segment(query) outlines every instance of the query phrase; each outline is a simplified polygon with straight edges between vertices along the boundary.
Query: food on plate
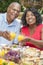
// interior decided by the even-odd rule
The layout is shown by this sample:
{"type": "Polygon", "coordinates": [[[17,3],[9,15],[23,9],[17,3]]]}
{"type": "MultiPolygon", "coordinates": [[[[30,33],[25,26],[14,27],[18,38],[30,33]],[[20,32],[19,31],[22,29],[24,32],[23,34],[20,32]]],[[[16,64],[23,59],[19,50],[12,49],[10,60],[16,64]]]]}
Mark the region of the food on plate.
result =
{"type": "Polygon", "coordinates": [[[0,64],[4,63],[3,62],[3,59],[0,58],[0,64]]]}
{"type": "Polygon", "coordinates": [[[5,53],[4,59],[16,62],[17,64],[19,62],[20,58],[20,52],[12,50],[10,50],[6,55],[5,53]]]}
{"type": "Polygon", "coordinates": [[[0,56],[3,57],[8,51],[5,49],[1,49],[0,52],[0,56]]]}
{"type": "Polygon", "coordinates": [[[10,65],[17,65],[13,62],[11,61],[7,64],[10,65]]]}
{"type": "Polygon", "coordinates": [[[0,59],[0,65],[4,65],[2,64],[7,63],[7,61],[1,58],[0,59]]]}
{"type": "Polygon", "coordinates": [[[4,48],[3,50],[0,51],[0,56],[4,56],[5,52],[4,48]]]}
{"type": "Polygon", "coordinates": [[[11,47],[16,48],[17,48],[18,45],[15,44],[11,47]]]}
{"type": "Polygon", "coordinates": [[[26,65],[34,65],[34,62],[30,61],[26,62],[28,61],[25,61],[21,64],[26,65]]]}
{"type": "Polygon", "coordinates": [[[3,62],[2,65],[8,65],[8,63],[7,62],[3,62]]]}
{"type": "Polygon", "coordinates": [[[9,61],[8,65],[19,65],[17,63],[10,61],[9,61]]]}

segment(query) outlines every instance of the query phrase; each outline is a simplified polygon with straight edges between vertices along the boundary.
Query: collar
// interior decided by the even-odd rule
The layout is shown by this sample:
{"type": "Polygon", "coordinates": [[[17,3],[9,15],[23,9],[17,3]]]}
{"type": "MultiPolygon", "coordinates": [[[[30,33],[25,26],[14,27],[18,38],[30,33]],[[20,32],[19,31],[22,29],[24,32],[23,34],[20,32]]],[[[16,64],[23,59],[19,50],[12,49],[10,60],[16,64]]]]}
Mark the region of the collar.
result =
{"type": "Polygon", "coordinates": [[[8,23],[6,18],[7,14],[6,12],[5,15],[5,23],[7,23],[9,25],[13,25],[16,26],[17,20],[15,18],[11,24],[9,24],[8,23]]]}

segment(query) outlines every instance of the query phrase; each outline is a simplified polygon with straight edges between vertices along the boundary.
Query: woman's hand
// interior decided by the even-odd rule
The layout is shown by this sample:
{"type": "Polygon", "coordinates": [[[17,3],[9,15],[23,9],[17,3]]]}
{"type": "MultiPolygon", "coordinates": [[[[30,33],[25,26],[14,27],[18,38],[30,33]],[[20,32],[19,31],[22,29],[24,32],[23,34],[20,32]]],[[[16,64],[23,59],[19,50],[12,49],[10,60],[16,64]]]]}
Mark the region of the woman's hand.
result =
{"type": "Polygon", "coordinates": [[[8,40],[10,41],[10,33],[6,31],[2,32],[2,37],[3,37],[8,40]]]}
{"type": "Polygon", "coordinates": [[[26,41],[27,43],[30,39],[30,38],[25,36],[25,38],[19,42],[19,45],[22,46],[26,45],[26,41]]]}
{"type": "Polygon", "coordinates": [[[23,40],[19,42],[19,46],[24,46],[26,42],[24,41],[26,40],[23,40]]]}

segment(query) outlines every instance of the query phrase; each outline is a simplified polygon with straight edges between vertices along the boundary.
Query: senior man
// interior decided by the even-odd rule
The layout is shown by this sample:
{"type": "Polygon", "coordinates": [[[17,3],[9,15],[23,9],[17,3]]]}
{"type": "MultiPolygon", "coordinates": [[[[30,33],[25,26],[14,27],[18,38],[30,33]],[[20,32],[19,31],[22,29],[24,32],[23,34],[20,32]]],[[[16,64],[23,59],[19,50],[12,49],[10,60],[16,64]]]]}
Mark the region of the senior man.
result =
{"type": "Polygon", "coordinates": [[[20,4],[16,2],[13,2],[8,6],[7,11],[6,13],[0,13],[0,46],[6,45],[10,45],[14,43],[17,43],[18,42],[17,37],[19,33],[21,25],[20,24],[18,21],[21,21],[16,19],[18,16],[21,10],[21,8],[20,4]],[[16,38],[12,40],[10,40],[10,32],[16,33],[16,38]]]}

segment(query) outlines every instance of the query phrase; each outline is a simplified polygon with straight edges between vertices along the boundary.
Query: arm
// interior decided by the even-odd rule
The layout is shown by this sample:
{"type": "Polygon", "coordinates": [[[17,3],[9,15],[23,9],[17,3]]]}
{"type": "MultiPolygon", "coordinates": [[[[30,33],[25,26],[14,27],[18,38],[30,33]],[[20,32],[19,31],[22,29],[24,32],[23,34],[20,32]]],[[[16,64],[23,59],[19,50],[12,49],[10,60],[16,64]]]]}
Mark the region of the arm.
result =
{"type": "Polygon", "coordinates": [[[37,40],[33,38],[29,37],[25,37],[25,39],[21,41],[20,45],[23,45],[21,46],[25,45],[25,42],[31,42],[36,46],[40,48],[43,48],[43,28],[41,31],[41,40],[37,40]]]}
{"type": "Polygon", "coordinates": [[[40,48],[43,48],[43,40],[37,40],[32,38],[28,38],[28,41],[32,42],[34,45],[40,48]],[[29,39],[30,39],[30,40],[29,41],[29,39]]]}
{"type": "Polygon", "coordinates": [[[40,48],[43,48],[43,29],[42,27],[41,34],[41,40],[37,40],[32,38],[28,38],[28,41],[32,42],[34,45],[40,48]]]}
{"type": "Polygon", "coordinates": [[[2,37],[8,40],[10,40],[10,36],[8,32],[3,30],[4,20],[5,22],[4,18],[4,14],[1,13],[0,16],[0,37],[2,37]],[[3,24],[3,25],[2,26],[2,24],[3,24]]]}
{"type": "Polygon", "coordinates": [[[10,36],[9,32],[5,31],[4,32],[0,31],[0,36],[5,38],[6,39],[10,41],[10,36]]]}

